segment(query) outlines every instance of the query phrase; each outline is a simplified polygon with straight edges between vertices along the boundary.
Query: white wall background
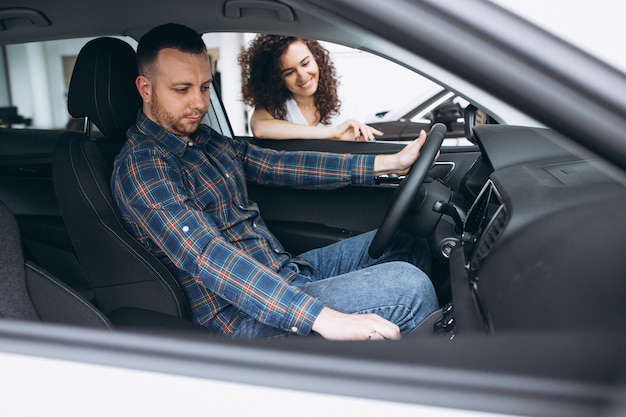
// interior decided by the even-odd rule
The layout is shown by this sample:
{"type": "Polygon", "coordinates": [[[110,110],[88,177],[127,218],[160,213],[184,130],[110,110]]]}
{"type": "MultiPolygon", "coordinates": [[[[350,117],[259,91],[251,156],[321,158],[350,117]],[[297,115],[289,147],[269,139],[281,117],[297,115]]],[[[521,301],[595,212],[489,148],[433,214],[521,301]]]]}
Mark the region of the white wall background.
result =
{"type": "MultiPolygon", "coordinates": [[[[376,112],[392,109],[416,96],[421,96],[427,90],[431,89],[433,85],[431,81],[400,66],[371,54],[323,41],[323,46],[329,50],[339,78],[339,95],[342,102],[341,113],[336,120],[341,121],[350,118],[365,121],[369,120],[376,112]]],[[[218,66],[222,79],[222,92],[224,104],[236,135],[248,135],[246,117],[251,116],[251,109],[246,109],[241,100],[240,70],[237,61],[237,53],[253,39],[253,34],[242,34],[225,33],[205,35],[204,39],[208,48],[221,48],[218,66]],[[230,45],[227,49],[224,45],[230,45]]]]}
{"type": "Polygon", "coordinates": [[[370,121],[374,114],[381,111],[395,109],[415,97],[421,97],[436,84],[429,80],[397,64],[368,53],[324,42],[323,44],[330,52],[338,74],[340,83],[339,92],[343,104],[341,118],[351,118],[363,121],[370,121]]]}
{"type": "MultiPolygon", "coordinates": [[[[31,118],[33,127],[48,129],[53,128],[64,128],[69,118],[67,107],[67,90],[65,84],[63,65],[63,56],[76,56],[82,47],[90,38],[78,39],[30,43],[7,46],[7,65],[9,76],[9,87],[11,91],[12,104],[18,107],[19,114],[27,118],[31,118]]],[[[132,46],[136,48],[136,42],[129,38],[125,38],[132,46]]]]}
{"type": "MultiPolygon", "coordinates": [[[[341,113],[337,120],[352,118],[364,121],[377,112],[394,108],[411,98],[432,87],[432,82],[396,64],[377,57],[371,54],[325,42],[322,44],[330,53],[339,77],[339,95],[342,101],[341,113]]],[[[217,67],[221,75],[223,101],[236,135],[248,135],[247,119],[251,114],[251,109],[246,109],[241,100],[240,70],[237,61],[237,54],[253,39],[254,34],[221,33],[223,34],[207,34],[203,38],[208,48],[219,48],[219,58],[217,67]]]]}

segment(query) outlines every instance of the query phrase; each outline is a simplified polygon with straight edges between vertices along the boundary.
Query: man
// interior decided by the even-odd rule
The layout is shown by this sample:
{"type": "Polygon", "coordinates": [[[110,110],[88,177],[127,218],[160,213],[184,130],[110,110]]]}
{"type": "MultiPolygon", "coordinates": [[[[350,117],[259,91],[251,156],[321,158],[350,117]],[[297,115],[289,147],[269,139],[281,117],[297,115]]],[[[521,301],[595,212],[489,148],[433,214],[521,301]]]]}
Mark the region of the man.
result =
{"type": "Polygon", "coordinates": [[[328,339],[359,340],[396,339],[412,330],[421,320],[437,308],[436,296],[428,276],[406,260],[429,268],[429,253],[423,241],[403,235],[377,261],[368,257],[367,250],[373,235],[369,233],[292,258],[263,223],[256,204],[248,199],[245,182],[249,180],[261,183],[304,188],[335,188],[353,183],[372,184],[374,175],[385,173],[406,173],[418,156],[425,139],[425,133],[395,155],[344,155],[304,152],[276,152],[224,137],[200,123],[209,106],[212,73],[205,45],[197,33],[183,25],[167,24],[153,29],[140,39],[137,52],[139,75],[135,84],[144,103],[135,124],[128,132],[128,140],[116,159],[112,180],[112,189],[122,214],[132,233],[170,269],[180,282],[191,305],[193,320],[220,334],[244,338],[285,336],[291,334],[306,335],[313,331],[328,339]]]}

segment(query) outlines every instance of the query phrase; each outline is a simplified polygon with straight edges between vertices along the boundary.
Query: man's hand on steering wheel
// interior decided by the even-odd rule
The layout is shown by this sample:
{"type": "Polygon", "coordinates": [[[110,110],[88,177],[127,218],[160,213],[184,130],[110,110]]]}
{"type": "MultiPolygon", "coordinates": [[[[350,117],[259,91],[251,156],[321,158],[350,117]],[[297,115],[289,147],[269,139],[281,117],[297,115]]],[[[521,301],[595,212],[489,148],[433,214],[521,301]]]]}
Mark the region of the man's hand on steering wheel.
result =
{"type": "Polygon", "coordinates": [[[417,138],[406,146],[400,151],[394,154],[388,154],[378,155],[375,160],[374,167],[374,175],[378,176],[385,174],[391,174],[406,175],[415,162],[418,158],[421,150],[426,141],[427,137],[426,133],[423,129],[417,138]]]}
{"type": "MultiPolygon", "coordinates": [[[[369,255],[375,259],[381,256],[384,250],[389,244],[422,184],[430,168],[438,156],[440,148],[444,140],[447,129],[445,125],[439,123],[434,125],[427,136],[422,130],[419,137],[398,153],[390,155],[379,155],[375,160],[380,160],[377,168],[382,171],[376,175],[391,173],[407,174],[395,192],[394,198],[369,247],[369,255]]],[[[375,161],[375,172],[377,166],[375,161]]]]}

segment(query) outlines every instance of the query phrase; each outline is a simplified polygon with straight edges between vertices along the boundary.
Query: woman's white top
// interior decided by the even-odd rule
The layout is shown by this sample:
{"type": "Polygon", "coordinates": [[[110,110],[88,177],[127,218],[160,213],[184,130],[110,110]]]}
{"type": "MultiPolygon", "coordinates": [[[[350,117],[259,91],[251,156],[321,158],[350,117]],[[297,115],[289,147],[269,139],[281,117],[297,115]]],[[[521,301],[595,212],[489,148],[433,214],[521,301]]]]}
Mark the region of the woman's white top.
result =
{"type": "MultiPolygon", "coordinates": [[[[308,125],[307,121],[293,98],[289,98],[286,102],[286,121],[297,124],[308,125]]],[[[325,124],[319,123],[318,126],[327,126],[333,124],[334,120],[331,120],[331,123],[325,124]]]]}

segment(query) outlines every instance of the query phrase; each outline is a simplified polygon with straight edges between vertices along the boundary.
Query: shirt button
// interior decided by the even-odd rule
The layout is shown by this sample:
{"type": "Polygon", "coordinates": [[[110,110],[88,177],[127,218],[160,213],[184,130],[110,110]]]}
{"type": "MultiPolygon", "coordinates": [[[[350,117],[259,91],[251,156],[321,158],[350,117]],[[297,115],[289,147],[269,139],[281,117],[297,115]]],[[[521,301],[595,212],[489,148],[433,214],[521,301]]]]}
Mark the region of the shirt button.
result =
{"type": "Polygon", "coordinates": [[[274,248],[274,250],[276,253],[280,253],[281,252],[279,248],[274,248]]]}
{"type": "Polygon", "coordinates": [[[299,329],[295,326],[291,327],[290,331],[292,332],[290,333],[297,333],[299,329]]]}
{"type": "Polygon", "coordinates": [[[184,232],[188,232],[189,230],[189,226],[186,226],[186,225],[182,227],[182,231],[184,232]]]}

